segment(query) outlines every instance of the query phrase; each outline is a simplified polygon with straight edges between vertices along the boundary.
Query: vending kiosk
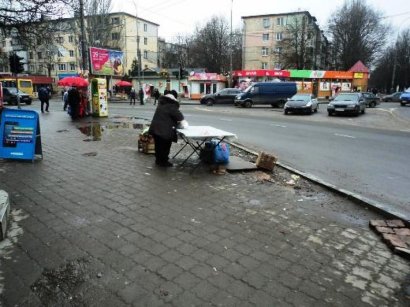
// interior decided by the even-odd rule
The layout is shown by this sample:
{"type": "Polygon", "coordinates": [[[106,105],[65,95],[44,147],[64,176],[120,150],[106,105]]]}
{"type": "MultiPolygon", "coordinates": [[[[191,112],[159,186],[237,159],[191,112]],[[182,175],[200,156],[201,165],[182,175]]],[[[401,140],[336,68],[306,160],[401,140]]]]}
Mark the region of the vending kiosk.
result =
{"type": "Polygon", "coordinates": [[[106,80],[101,78],[95,78],[91,80],[91,85],[92,107],[92,115],[96,117],[107,117],[108,115],[108,106],[107,95],[106,80]]]}

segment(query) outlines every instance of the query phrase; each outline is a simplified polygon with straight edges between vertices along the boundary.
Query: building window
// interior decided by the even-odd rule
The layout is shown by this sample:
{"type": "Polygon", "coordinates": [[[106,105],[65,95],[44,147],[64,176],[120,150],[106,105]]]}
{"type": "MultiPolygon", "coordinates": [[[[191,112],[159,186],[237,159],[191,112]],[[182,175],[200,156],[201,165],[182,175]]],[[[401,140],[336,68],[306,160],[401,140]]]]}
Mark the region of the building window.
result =
{"type": "Polygon", "coordinates": [[[278,17],[277,20],[277,25],[283,26],[284,24],[284,18],[282,17],[278,17]]]}
{"type": "Polygon", "coordinates": [[[37,52],[37,55],[38,59],[42,59],[42,52],[37,52]]]}
{"type": "Polygon", "coordinates": [[[264,41],[269,41],[269,34],[263,34],[262,39],[264,41]]]}
{"type": "Polygon", "coordinates": [[[64,38],[62,37],[57,37],[56,41],[58,41],[56,42],[60,44],[64,43],[64,38]]]}
{"type": "Polygon", "coordinates": [[[72,43],[74,42],[74,38],[71,34],[68,38],[68,40],[71,44],[72,43]]]}
{"type": "Polygon", "coordinates": [[[144,32],[147,32],[147,24],[144,23],[143,28],[144,28],[144,32]]]}
{"type": "Polygon", "coordinates": [[[64,56],[63,55],[60,51],[61,50],[58,50],[57,55],[59,58],[64,56]]]}
{"type": "Polygon", "coordinates": [[[147,45],[148,40],[145,36],[144,39],[144,45],[147,45]]]}
{"type": "Polygon", "coordinates": [[[58,64],[58,67],[59,71],[66,71],[66,64],[58,64]]]}
{"type": "Polygon", "coordinates": [[[266,62],[262,62],[262,69],[267,69],[268,67],[268,63],[266,62]]]}
{"type": "Polygon", "coordinates": [[[33,65],[29,65],[29,68],[30,72],[35,72],[35,66],[33,65]]]}
{"type": "Polygon", "coordinates": [[[276,41],[281,41],[283,38],[283,33],[281,32],[277,33],[276,34],[276,41]]]}
{"type": "Polygon", "coordinates": [[[112,32],[112,40],[119,40],[120,36],[118,32],[114,32],[113,34],[112,32]]]}
{"type": "Polygon", "coordinates": [[[33,52],[29,52],[29,59],[33,59],[33,52]]]}
{"type": "Polygon", "coordinates": [[[121,22],[120,21],[119,17],[113,17],[111,20],[113,25],[117,25],[121,22]]]}
{"type": "Polygon", "coordinates": [[[276,69],[281,70],[282,68],[280,63],[279,62],[275,62],[274,65],[274,69],[276,69]]]}
{"type": "Polygon", "coordinates": [[[70,63],[70,69],[71,71],[75,71],[76,70],[76,66],[75,63],[70,63]]]}
{"type": "Polygon", "coordinates": [[[267,56],[268,54],[268,50],[270,49],[266,47],[262,47],[262,48],[261,52],[262,56],[267,56]]]}
{"type": "Polygon", "coordinates": [[[263,27],[265,28],[269,28],[270,26],[270,19],[268,18],[263,18],[263,27]]]}
{"type": "Polygon", "coordinates": [[[74,57],[74,50],[69,50],[69,55],[70,57],[74,57]]]}
{"type": "Polygon", "coordinates": [[[281,47],[276,47],[274,50],[275,53],[280,54],[282,53],[283,48],[281,47]]]}
{"type": "Polygon", "coordinates": [[[144,59],[148,59],[148,51],[144,50],[144,54],[143,55],[144,59]]]}

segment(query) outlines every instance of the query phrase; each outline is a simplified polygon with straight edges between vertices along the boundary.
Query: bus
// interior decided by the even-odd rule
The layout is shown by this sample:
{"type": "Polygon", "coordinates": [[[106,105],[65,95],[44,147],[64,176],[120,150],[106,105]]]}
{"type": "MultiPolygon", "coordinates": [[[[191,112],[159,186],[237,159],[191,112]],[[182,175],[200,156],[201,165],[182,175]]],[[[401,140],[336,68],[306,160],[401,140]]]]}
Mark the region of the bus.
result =
{"type": "Polygon", "coordinates": [[[8,78],[4,78],[0,79],[0,83],[1,82],[3,87],[16,87],[26,94],[30,95],[31,98],[33,98],[33,83],[31,79],[18,78],[6,77],[8,78]]]}

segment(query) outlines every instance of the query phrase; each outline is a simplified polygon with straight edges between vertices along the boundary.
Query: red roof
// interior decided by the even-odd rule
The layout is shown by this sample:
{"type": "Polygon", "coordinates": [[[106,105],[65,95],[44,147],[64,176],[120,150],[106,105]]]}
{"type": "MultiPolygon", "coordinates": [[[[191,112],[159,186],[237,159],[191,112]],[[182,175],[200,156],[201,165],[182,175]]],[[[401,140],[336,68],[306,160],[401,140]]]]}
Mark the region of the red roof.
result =
{"type": "Polygon", "coordinates": [[[356,72],[369,73],[369,70],[360,60],[356,62],[348,71],[352,72],[356,72]]]}

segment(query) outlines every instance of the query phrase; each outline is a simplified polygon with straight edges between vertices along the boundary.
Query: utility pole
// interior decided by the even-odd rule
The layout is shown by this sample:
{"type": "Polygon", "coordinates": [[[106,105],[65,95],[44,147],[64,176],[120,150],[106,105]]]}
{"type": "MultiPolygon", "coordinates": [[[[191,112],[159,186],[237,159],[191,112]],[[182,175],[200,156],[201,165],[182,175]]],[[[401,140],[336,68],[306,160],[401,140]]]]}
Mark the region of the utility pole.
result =
{"type": "Polygon", "coordinates": [[[82,62],[82,66],[83,76],[88,66],[87,59],[87,53],[85,39],[86,39],[85,34],[84,15],[84,5],[83,0],[79,0],[80,8],[80,18],[81,38],[81,48],[82,62]]]}
{"type": "Polygon", "coordinates": [[[231,0],[231,4],[230,19],[230,71],[228,85],[231,89],[232,86],[233,76],[232,77],[233,71],[233,44],[232,39],[233,41],[232,23],[232,16],[233,0],[231,0]]]}
{"type": "Polygon", "coordinates": [[[137,55],[138,65],[137,69],[138,73],[138,82],[140,90],[142,88],[141,83],[141,65],[142,67],[141,58],[140,42],[139,31],[139,25],[138,12],[138,8],[134,1],[134,5],[136,10],[136,20],[137,38],[137,55]]]}

